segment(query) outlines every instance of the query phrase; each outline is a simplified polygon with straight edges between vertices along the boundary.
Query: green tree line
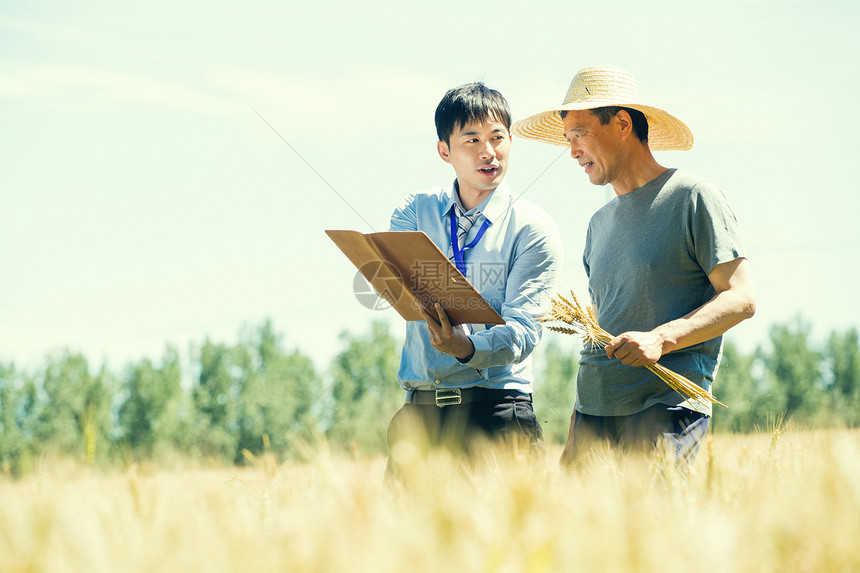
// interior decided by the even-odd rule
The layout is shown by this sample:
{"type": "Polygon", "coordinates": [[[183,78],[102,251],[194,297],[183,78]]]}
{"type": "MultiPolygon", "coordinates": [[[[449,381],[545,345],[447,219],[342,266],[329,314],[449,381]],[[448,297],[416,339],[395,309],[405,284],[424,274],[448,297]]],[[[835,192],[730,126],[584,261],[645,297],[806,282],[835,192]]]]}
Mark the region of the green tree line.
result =
{"type": "MultiPolygon", "coordinates": [[[[0,365],[0,473],[19,474],[29,471],[44,456],[71,456],[89,464],[102,465],[130,464],[141,461],[241,464],[265,455],[281,460],[300,457],[321,442],[362,455],[384,453],[387,423],[404,398],[396,380],[401,345],[384,323],[373,323],[365,333],[341,333],[339,351],[326,371],[318,371],[311,359],[297,350],[287,350],[270,320],[240,336],[237,343],[228,345],[205,340],[183,365],[176,348],[168,347],[159,361],[146,358],[115,373],[103,366],[94,368],[83,355],[70,351],[47,357],[43,366],[33,371],[20,371],[13,363],[0,365]]],[[[860,424],[860,345],[857,328],[833,333],[818,347],[810,338],[810,324],[798,318],[770,329],[769,340],[750,353],[741,352],[728,338],[713,392],[729,409],[715,407],[712,428],[719,432],[747,432],[766,427],[782,416],[804,427],[852,427],[860,424]]],[[[535,353],[535,409],[548,441],[559,443],[565,440],[574,397],[579,341],[549,332],[535,353]]]]}

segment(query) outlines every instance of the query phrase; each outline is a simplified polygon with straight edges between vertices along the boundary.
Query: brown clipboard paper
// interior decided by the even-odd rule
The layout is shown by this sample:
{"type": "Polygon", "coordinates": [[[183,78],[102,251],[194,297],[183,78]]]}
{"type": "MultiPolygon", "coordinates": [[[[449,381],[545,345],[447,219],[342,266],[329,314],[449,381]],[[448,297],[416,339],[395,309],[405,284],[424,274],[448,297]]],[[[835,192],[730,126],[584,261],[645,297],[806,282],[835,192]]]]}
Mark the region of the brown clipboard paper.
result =
{"type": "Polygon", "coordinates": [[[422,307],[438,320],[434,307],[435,302],[442,304],[452,325],[465,324],[504,324],[504,320],[455,267],[426,234],[420,231],[398,231],[366,233],[350,230],[325,230],[327,234],[378,293],[383,298],[407,321],[424,320],[420,311],[422,307]]]}

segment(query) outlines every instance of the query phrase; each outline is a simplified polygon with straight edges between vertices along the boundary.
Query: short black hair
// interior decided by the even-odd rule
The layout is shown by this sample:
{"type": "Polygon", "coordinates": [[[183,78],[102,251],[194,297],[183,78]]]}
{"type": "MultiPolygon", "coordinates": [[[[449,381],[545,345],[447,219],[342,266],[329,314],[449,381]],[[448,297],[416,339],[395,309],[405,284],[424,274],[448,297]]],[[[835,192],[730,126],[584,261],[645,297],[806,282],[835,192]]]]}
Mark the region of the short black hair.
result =
{"type": "Polygon", "coordinates": [[[457,129],[471,122],[483,122],[490,119],[503,123],[509,132],[511,125],[511,115],[508,103],[499,91],[487,87],[481,81],[458,86],[448,91],[437,106],[435,114],[435,122],[438,139],[449,145],[451,134],[457,129]]]}
{"type": "MultiPolygon", "coordinates": [[[[602,125],[606,125],[619,111],[624,110],[631,116],[633,132],[642,143],[648,143],[648,133],[649,129],[647,119],[643,112],[635,109],[621,106],[605,106],[587,110],[598,117],[602,125]]],[[[567,110],[560,110],[559,114],[562,120],[567,116],[567,110]]]]}

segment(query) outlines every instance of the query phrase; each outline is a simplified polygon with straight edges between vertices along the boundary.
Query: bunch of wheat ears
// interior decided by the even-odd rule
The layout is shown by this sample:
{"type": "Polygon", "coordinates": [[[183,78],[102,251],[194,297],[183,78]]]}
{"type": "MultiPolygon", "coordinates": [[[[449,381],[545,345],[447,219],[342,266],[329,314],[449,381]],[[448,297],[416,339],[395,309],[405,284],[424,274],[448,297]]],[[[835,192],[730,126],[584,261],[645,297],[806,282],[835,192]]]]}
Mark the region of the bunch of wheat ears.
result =
{"type": "MultiPolygon", "coordinates": [[[[566,334],[575,334],[581,336],[584,343],[590,346],[603,348],[615,337],[599,326],[593,305],[583,308],[572,291],[570,292],[572,302],[559,294],[557,298],[552,298],[552,308],[545,316],[541,318],[541,322],[560,322],[570,326],[546,326],[549,330],[566,334]]],[[[706,401],[728,407],[719,401],[708,391],[697,385],[685,377],[657,363],[644,365],[677,392],[687,399],[694,400],[702,404],[706,401]]]]}

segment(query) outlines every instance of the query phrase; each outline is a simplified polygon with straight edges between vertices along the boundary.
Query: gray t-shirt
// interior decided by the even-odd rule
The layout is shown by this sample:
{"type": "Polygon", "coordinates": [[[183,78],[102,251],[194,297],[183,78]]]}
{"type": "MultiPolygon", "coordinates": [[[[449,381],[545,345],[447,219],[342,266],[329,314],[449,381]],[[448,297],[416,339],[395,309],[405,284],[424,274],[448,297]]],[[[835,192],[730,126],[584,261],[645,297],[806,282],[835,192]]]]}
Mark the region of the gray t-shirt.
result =
{"type": "MultiPolygon", "coordinates": [[[[735,217],[722,193],[716,185],[698,176],[670,168],[642,187],[612,200],[599,210],[590,220],[583,258],[592,301],[596,307],[599,324],[613,336],[629,331],[646,331],[683,316],[711,299],[716,294],[707,276],[716,265],[745,257],[735,217]]],[[[657,404],[678,405],[710,415],[711,406],[687,401],[646,368],[626,366],[616,359],[608,359],[603,349],[584,348],[581,355],[577,387],[576,410],[586,414],[605,416],[631,415],[657,404]]],[[[723,337],[717,338],[664,355],[659,363],[709,390],[720,359],[723,337]]]]}

